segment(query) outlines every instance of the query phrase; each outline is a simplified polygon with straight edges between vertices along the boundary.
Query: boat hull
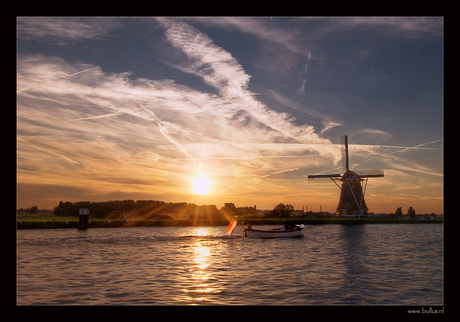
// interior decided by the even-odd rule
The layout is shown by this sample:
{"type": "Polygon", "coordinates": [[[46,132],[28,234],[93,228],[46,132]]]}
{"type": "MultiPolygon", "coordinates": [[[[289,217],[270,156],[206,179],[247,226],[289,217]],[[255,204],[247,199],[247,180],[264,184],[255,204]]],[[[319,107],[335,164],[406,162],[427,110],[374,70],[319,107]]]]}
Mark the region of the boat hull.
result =
{"type": "Polygon", "coordinates": [[[304,236],[304,225],[303,227],[295,229],[279,230],[281,229],[270,229],[266,230],[256,229],[250,229],[246,228],[244,231],[245,237],[250,238],[259,238],[263,239],[280,238],[296,238],[304,236]]]}

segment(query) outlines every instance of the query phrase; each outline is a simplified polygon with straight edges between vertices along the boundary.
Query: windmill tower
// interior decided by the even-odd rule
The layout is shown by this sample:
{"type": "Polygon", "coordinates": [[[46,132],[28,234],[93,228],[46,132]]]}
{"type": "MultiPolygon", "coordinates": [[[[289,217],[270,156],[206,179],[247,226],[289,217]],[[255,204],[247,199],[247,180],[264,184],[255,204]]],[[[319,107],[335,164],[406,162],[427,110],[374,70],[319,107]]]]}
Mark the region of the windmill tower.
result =
{"type": "Polygon", "coordinates": [[[368,208],[365,201],[364,197],[367,185],[368,178],[375,177],[384,177],[383,171],[373,170],[359,173],[359,174],[349,169],[348,143],[348,137],[344,135],[345,157],[345,172],[343,175],[337,174],[313,175],[308,175],[308,179],[323,178],[330,178],[337,186],[341,191],[339,202],[336,210],[336,214],[345,216],[352,215],[367,215],[368,208]],[[336,182],[341,181],[341,186],[336,182]]]}

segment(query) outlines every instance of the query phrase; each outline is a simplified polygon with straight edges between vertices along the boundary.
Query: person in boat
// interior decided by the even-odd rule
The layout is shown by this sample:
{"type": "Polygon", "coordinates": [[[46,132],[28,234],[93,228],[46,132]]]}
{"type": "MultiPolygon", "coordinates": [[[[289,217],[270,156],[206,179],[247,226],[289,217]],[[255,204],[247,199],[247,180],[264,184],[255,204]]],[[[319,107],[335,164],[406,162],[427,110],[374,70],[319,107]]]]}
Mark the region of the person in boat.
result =
{"type": "Polygon", "coordinates": [[[285,224],[284,227],[285,230],[292,230],[298,228],[295,224],[285,224]]]}
{"type": "Polygon", "coordinates": [[[252,225],[249,221],[247,224],[247,229],[252,229],[252,225]]]}

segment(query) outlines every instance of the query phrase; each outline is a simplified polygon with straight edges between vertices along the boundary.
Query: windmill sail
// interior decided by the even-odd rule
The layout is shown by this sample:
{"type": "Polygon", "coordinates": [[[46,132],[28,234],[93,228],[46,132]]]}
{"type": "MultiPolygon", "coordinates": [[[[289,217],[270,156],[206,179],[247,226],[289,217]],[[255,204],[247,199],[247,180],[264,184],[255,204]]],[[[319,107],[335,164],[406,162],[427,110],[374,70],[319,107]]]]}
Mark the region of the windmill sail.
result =
{"type": "Polygon", "coordinates": [[[384,170],[355,170],[356,173],[362,178],[383,177],[384,177],[384,170]]]}
{"type": "Polygon", "coordinates": [[[341,140],[342,146],[343,146],[341,150],[342,154],[342,168],[344,171],[348,171],[349,170],[349,166],[348,147],[348,136],[344,135],[346,136],[341,136],[341,140]]]}
{"type": "Polygon", "coordinates": [[[312,179],[315,178],[327,178],[336,177],[340,177],[343,175],[339,174],[326,174],[322,175],[308,175],[308,178],[312,179]]]}

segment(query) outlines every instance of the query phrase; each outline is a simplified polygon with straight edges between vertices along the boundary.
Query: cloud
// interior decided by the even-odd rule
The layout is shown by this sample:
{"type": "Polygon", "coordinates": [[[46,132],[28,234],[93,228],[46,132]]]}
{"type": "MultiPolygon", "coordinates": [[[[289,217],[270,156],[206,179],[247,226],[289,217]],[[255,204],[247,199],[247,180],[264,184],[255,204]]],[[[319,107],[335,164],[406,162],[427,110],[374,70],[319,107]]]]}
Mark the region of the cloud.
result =
{"type": "MultiPolygon", "coordinates": [[[[247,88],[248,77],[234,59],[204,38],[197,37],[197,47],[202,46],[202,54],[196,55],[184,64],[219,89],[219,95],[197,91],[169,80],[132,79],[130,73],[106,74],[99,66],[77,63],[70,63],[59,57],[38,55],[27,55],[18,57],[18,128],[23,129],[18,135],[19,181],[40,182],[44,184],[62,184],[62,181],[85,185],[99,186],[103,183],[109,185],[101,191],[114,191],[113,184],[143,187],[149,182],[153,185],[164,185],[175,189],[186,184],[182,178],[173,183],[171,178],[182,175],[191,176],[197,168],[199,159],[206,160],[204,167],[224,178],[231,176],[251,178],[252,169],[261,169],[264,155],[283,158],[293,152],[323,154],[324,149],[317,145],[328,144],[328,140],[320,138],[309,125],[297,126],[288,114],[274,112],[257,100],[247,88]],[[231,70],[241,71],[239,81],[231,81],[226,74],[231,70]],[[208,46],[219,59],[212,60],[205,53],[208,46]],[[288,146],[296,142],[300,144],[316,144],[306,148],[288,146]],[[267,143],[263,148],[246,145],[252,142],[267,143]],[[204,60],[209,66],[207,72],[197,67],[204,60]],[[144,177],[143,183],[126,179],[133,177],[144,177]],[[223,160],[234,157],[241,163],[227,162],[223,160]],[[190,161],[184,168],[182,159],[190,161]],[[120,174],[113,178],[114,171],[120,174]],[[224,172],[220,168],[227,167],[224,172]]],[[[265,171],[282,172],[285,167],[297,168],[299,161],[281,162],[274,160],[275,168],[266,167],[265,171]]],[[[179,42],[176,46],[182,48],[187,46],[179,42]]],[[[263,172],[261,178],[270,173],[263,172]]],[[[222,185],[232,186],[223,181],[222,185]]]]}
{"type": "Polygon", "coordinates": [[[204,81],[219,90],[222,99],[228,101],[232,100],[232,104],[223,105],[228,106],[237,107],[240,112],[245,112],[246,115],[296,141],[305,142],[325,143],[329,141],[319,137],[311,126],[294,126],[289,115],[282,113],[277,113],[269,109],[259,101],[254,98],[254,94],[248,90],[248,85],[250,77],[245,72],[236,59],[234,59],[230,53],[215,45],[209,37],[188,24],[172,19],[174,20],[161,20],[166,29],[166,35],[171,44],[185,53],[189,60],[182,63],[179,68],[183,71],[189,72],[202,77],[204,81]]]}
{"type": "Polygon", "coordinates": [[[263,17],[256,18],[246,17],[221,17],[217,18],[209,17],[204,18],[196,18],[187,20],[192,23],[196,23],[207,26],[212,25],[231,31],[235,30],[252,36],[263,44],[263,47],[274,47],[267,52],[271,53],[267,55],[266,51],[260,51],[259,66],[272,74],[273,79],[283,78],[287,76],[292,77],[297,81],[297,94],[302,95],[305,93],[305,87],[307,80],[307,72],[309,63],[312,57],[312,52],[311,47],[307,46],[300,38],[299,29],[293,27],[293,22],[297,19],[271,19],[263,17]]]}
{"type": "Polygon", "coordinates": [[[169,42],[175,47],[181,50],[189,59],[181,68],[182,71],[189,72],[201,77],[207,83],[219,90],[221,95],[230,96],[239,96],[245,93],[250,77],[245,72],[239,63],[230,53],[215,45],[209,37],[188,24],[172,19],[162,19],[161,21],[165,28],[166,36],[169,42]]]}
{"type": "Polygon", "coordinates": [[[341,122],[331,121],[324,121],[323,124],[324,128],[321,130],[320,134],[322,134],[327,131],[335,127],[341,126],[342,124],[341,122]]]}
{"type": "MultiPolygon", "coordinates": [[[[188,18],[189,22],[208,26],[212,25],[231,31],[239,31],[253,36],[262,42],[280,46],[279,51],[287,50],[293,53],[300,54],[317,62],[322,62],[325,53],[323,45],[331,40],[336,42],[338,38],[342,38],[344,32],[349,33],[354,31],[361,32],[364,28],[373,35],[377,34],[395,38],[415,38],[438,37],[442,35],[443,29],[443,17],[437,17],[288,17],[277,17],[273,18],[265,17],[211,17],[197,18],[188,18]]],[[[360,56],[366,56],[369,50],[361,52],[360,56]]],[[[298,89],[302,93],[302,86],[298,89]]],[[[357,55],[356,50],[352,54],[357,55]]],[[[305,74],[301,80],[305,80],[305,74]]]]}
{"type": "Polygon", "coordinates": [[[356,132],[357,136],[362,136],[368,139],[380,141],[384,141],[389,139],[393,137],[393,135],[385,131],[377,129],[369,129],[365,128],[367,129],[362,129],[356,132]]]}
{"type": "Polygon", "coordinates": [[[443,17],[357,17],[348,22],[342,19],[344,24],[350,24],[359,27],[365,26],[369,27],[373,27],[379,30],[379,32],[385,32],[398,37],[408,38],[425,37],[430,35],[433,36],[438,36],[442,34],[443,28],[443,17]]]}
{"type": "Polygon", "coordinates": [[[301,105],[298,103],[282,95],[276,91],[272,90],[269,90],[268,93],[273,99],[287,107],[291,108],[295,110],[315,117],[327,123],[338,123],[334,121],[332,121],[330,116],[324,114],[314,109],[301,105]]]}
{"type": "Polygon", "coordinates": [[[210,26],[208,25],[218,26],[225,29],[233,30],[237,30],[244,33],[252,35],[261,40],[264,41],[278,44],[293,52],[311,55],[311,52],[300,44],[297,40],[299,32],[288,23],[295,20],[287,19],[279,20],[266,17],[206,17],[204,18],[195,18],[187,20],[190,22],[210,26]],[[277,21],[283,21],[280,23],[277,21]]]}
{"type": "Polygon", "coordinates": [[[61,45],[65,45],[77,41],[91,39],[100,39],[104,37],[111,31],[121,25],[119,20],[115,18],[94,18],[86,17],[82,18],[74,17],[17,17],[17,30],[18,38],[27,40],[30,39],[39,40],[50,43],[55,43],[61,45]]]}

